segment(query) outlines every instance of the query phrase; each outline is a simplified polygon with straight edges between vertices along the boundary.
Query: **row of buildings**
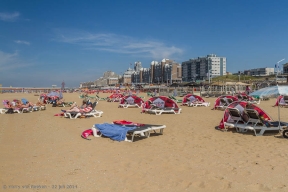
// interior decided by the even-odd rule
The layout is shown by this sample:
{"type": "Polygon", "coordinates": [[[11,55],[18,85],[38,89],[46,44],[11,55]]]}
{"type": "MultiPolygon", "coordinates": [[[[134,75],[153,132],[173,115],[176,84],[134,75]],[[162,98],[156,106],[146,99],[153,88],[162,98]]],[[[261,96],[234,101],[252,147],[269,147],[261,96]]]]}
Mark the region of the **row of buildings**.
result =
{"type": "Polygon", "coordinates": [[[178,63],[173,60],[163,58],[160,62],[156,61],[151,61],[149,68],[143,68],[141,62],[134,62],[134,68],[129,68],[122,74],[117,74],[111,71],[105,72],[102,77],[94,81],[80,83],[80,87],[99,87],[112,86],[118,84],[166,84],[179,83],[183,81],[185,82],[196,81],[201,81],[209,79],[218,76],[226,74],[226,57],[218,57],[214,54],[210,54],[205,57],[201,57],[190,59],[187,61],[182,62],[182,64],[178,63]]]}
{"type": "MultiPolygon", "coordinates": [[[[210,83],[210,79],[219,76],[226,75],[227,73],[226,67],[227,63],[226,57],[219,57],[214,54],[209,54],[209,55],[202,57],[193,58],[183,62],[181,64],[169,59],[162,59],[160,62],[156,61],[151,61],[149,68],[143,68],[141,62],[135,62],[133,68],[129,68],[122,74],[117,74],[111,71],[106,71],[103,76],[94,81],[80,83],[80,87],[98,87],[113,86],[119,84],[135,84],[139,85],[146,84],[166,84],[168,85],[173,83],[186,82],[203,81],[208,80],[210,83]]],[[[266,76],[271,75],[276,73],[275,68],[257,68],[243,71],[241,74],[249,75],[254,76],[266,76]]],[[[288,74],[288,63],[283,66],[283,72],[288,74]]]]}
{"type": "Polygon", "coordinates": [[[283,65],[283,70],[281,71],[278,66],[278,68],[267,68],[269,67],[261,68],[257,68],[246,70],[243,71],[243,74],[253,76],[266,76],[278,74],[286,74],[287,76],[288,72],[288,63],[287,63],[283,65]]]}

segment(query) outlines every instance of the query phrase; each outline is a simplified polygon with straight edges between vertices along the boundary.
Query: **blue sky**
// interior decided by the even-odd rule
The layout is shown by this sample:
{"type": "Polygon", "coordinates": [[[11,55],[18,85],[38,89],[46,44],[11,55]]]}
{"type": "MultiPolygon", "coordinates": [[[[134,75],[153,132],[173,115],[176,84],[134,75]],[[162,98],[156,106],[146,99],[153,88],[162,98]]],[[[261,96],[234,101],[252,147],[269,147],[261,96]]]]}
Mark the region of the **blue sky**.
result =
{"type": "Polygon", "coordinates": [[[180,63],[194,57],[203,56],[212,53],[227,58],[227,71],[232,72],[251,68],[264,67],[274,67],[275,63],[283,58],[287,59],[279,64],[281,66],[288,61],[288,0],[172,0],[123,0],[119,1],[111,0],[31,0],[27,1],[19,0],[0,0],[0,82],[3,86],[38,87],[56,85],[60,86],[63,79],[68,87],[78,87],[80,82],[93,81],[101,76],[106,70],[111,70],[121,74],[128,68],[130,63],[141,61],[143,67],[149,67],[151,61],[167,58],[180,63]]]}

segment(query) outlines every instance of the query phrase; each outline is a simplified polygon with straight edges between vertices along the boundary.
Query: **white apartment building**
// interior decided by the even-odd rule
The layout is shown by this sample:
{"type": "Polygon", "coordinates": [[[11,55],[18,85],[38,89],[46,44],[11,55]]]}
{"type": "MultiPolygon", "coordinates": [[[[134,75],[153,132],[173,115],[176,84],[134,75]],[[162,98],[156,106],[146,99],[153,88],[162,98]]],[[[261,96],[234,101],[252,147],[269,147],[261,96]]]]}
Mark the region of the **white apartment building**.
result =
{"type": "Polygon", "coordinates": [[[226,75],[226,57],[216,57],[218,56],[214,54],[210,54],[205,57],[200,57],[192,59],[191,60],[182,62],[182,80],[186,82],[200,80],[205,80],[209,79],[209,73],[211,78],[219,76],[226,75]]]}
{"type": "Polygon", "coordinates": [[[138,72],[139,72],[142,67],[142,65],[140,61],[138,61],[134,63],[134,70],[138,72]]]}
{"type": "Polygon", "coordinates": [[[275,69],[273,68],[256,68],[254,69],[250,69],[249,71],[251,76],[265,76],[274,75],[275,73],[275,69]]]}

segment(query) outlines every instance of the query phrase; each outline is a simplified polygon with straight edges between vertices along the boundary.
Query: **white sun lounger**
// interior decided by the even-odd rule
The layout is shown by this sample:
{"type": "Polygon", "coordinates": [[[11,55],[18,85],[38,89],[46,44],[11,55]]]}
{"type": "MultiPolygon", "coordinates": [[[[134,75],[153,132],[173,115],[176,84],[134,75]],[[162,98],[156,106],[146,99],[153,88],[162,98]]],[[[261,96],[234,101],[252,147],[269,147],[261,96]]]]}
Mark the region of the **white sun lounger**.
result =
{"type": "Polygon", "coordinates": [[[227,127],[231,128],[235,128],[237,132],[246,132],[247,130],[246,128],[245,130],[246,124],[246,123],[243,119],[240,112],[237,108],[228,108],[228,109],[230,116],[230,120],[229,122],[225,122],[224,125],[224,130],[227,131],[227,127]]]}
{"type": "Polygon", "coordinates": [[[180,108],[175,109],[177,108],[158,108],[156,109],[149,109],[145,111],[149,113],[154,113],[156,115],[161,115],[163,113],[169,113],[176,114],[180,114],[182,109],[180,108]]]}
{"type": "Polygon", "coordinates": [[[194,107],[203,106],[207,107],[210,106],[210,102],[204,102],[200,103],[202,102],[198,103],[197,102],[195,103],[188,103],[188,106],[191,107],[191,106],[194,107]]]}
{"type": "MultiPolygon", "coordinates": [[[[127,137],[126,135],[125,140],[125,141],[129,142],[133,142],[134,140],[135,135],[137,135],[143,137],[149,138],[150,136],[150,132],[152,131],[156,133],[156,130],[159,130],[159,133],[162,134],[163,134],[163,131],[165,127],[166,129],[166,125],[158,125],[146,124],[143,126],[137,127],[136,129],[128,131],[127,134],[132,134],[132,137],[130,141],[127,137]]],[[[93,125],[92,129],[94,137],[101,137],[102,135],[100,131],[93,125]]]]}
{"type": "Polygon", "coordinates": [[[141,105],[134,103],[136,104],[119,104],[118,108],[119,107],[125,108],[136,107],[141,108],[142,104],[139,104],[141,105]]]}
{"type": "Polygon", "coordinates": [[[247,114],[249,117],[249,119],[247,123],[246,124],[245,129],[251,130],[254,131],[256,137],[257,136],[262,136],[266,130],[267,131],[271,130],[278,131],[283,128],[286,127],[287,127],[287,123],[280,122],[280,124],[278,121],[270,122],[272,121],[267,121],[267,124],[263,123],[262,122],[260,117],[257,111],[253,109],[246,109],[247,114]],[[260,132],[258,134],[256,130],[260,130],[260,132]]]}
{"type": "Polygon", "coordinates": [[[76,119],[81,116],[83,115],[88,117],[91,116],[96,117],[94,118],[101,117],[104,112],[103,111],[95,110],[95,108],[98,103],[99,102],[94,102],[92,105],[92,109],[91,111],[86,113],[76,112],[68,112],[64,113],[64,116],[68,118],[69,117],[71,119],[76,119]]]}
{"type": "Polygon", "coordinates": [[[0,114],[5,114],[6,113],[8,109],[4,108],[0,108],[0,114]]]}
{"type": "Polygon", "coordinates": [[[262,122],[259,115],[257,111],[253,109],[246,109],[247,114],[249,118],[247,122],[244,121],[238,109],[234,108],[228,108],[231,118],[234,122],[225,122],[224,125],[226,131],[226,127],[235,127],[237,132],[246,132],[249,130],[254,131],[255,136],[261,136],[263,135],[265,131],[280,131],[278,130],[285,128],[283,127],[287,127],[287,123],[280,122],[280,125],[277,121],[275,122],[267,121],[267,125],[263,123],[262,122]]]}

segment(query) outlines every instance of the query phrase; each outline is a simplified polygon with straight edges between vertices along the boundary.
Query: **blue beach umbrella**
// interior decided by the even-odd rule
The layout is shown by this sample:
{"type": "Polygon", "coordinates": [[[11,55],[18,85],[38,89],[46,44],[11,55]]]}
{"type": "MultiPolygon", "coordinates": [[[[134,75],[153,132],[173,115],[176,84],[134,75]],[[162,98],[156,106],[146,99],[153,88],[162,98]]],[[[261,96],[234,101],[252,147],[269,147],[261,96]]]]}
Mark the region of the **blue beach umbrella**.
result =
{"type": "Polygon", "coordinates": [[[278,97],[280,95],[288,95],[288,86],[271,86],[273,87],[269,87],[263,88],[261,89],[256,91],[249,94],[251,96],[260,98],[267,97],[278,97]]]}
{"type": "Polygon", "coordinates": [[[23,104],[25,104],[29,101],[27,99],[23,98],[21,100],[23,104]]]}

